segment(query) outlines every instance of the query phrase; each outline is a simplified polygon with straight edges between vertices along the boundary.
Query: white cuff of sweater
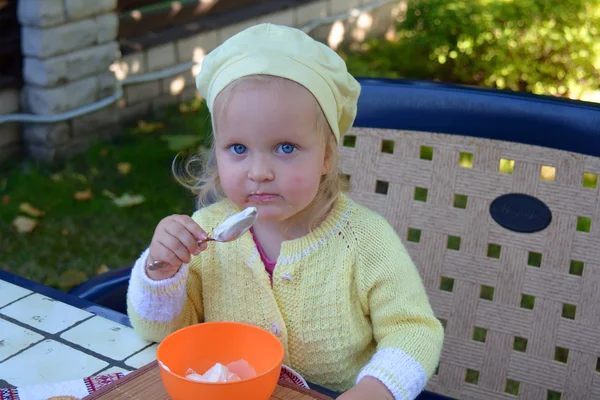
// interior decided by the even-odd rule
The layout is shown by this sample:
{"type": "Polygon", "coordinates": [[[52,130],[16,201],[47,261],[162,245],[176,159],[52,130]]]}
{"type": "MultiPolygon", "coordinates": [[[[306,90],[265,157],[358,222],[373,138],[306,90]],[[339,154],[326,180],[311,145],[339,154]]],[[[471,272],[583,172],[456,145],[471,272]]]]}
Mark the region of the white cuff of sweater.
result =
{"type": "Polygon", "coordinates": [[[364,376],[370,376],[376,378],[384,384],[393,395],[395,400],[414,400],[424,389],[427,382],[427,376],[421,364],[408,354],[397,348],[383,348],[376,352],[369,363],[361,370],[356,380],[357,384],[364,376]]]}
{"type": "Polygon", "coordinates": [[[150,249],[146,249],[136,261],[132,270],[128,291],[130,300],[134,311],[141,317],[151,321],[166,322],[171,321],[181,313],[187,296],[186,291],[186,284],[188,273],[188,264],[183,264],[177,273],[172,277],[167,279],[156,281],[151,279],[147,276],[145,268],[150,249]]]}

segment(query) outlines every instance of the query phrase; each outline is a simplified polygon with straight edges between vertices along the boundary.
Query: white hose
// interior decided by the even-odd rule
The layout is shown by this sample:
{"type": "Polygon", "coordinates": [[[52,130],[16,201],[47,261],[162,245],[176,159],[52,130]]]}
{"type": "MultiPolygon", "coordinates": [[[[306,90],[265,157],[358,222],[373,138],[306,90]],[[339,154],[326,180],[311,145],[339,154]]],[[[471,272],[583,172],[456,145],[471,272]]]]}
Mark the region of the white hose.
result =
{"type": "MultiPolygon", "coordinates": [[[[58,114],[50,115],[23,114],[19,113],[0,115],[0,125],[13,122],[32,123],[56,123],[71,119],[100,110],[113,104],[122,98],[123,94],[123,87],[132,84],[136,84],[154,81],[167,78],[187,71],[198,64],[192,61],[155,72],[144,74],[130,76],[121,81],[117,80],[116,90],[114,94],[97,102],[72,110],[58,114]]],[[[360,13],[372,10],[398,0],[378,0],[367,5],[353,9],[347,12],[327,17],[319,18],[300,27],[301,30],[307,33],[324,24],[331,23],[340,20],[345,20],[351,17],[357,17],[360,13]]]]}

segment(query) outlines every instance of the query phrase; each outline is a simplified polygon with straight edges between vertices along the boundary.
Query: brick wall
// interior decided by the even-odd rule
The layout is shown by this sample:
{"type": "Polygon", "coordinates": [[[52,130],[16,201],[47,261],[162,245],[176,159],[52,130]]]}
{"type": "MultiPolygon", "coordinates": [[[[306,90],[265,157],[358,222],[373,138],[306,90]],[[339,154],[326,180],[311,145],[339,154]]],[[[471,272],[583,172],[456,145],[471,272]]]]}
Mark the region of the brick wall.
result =
{"type": "MultiPolygon", "coordinates": [[[[0,163],[16,157],[19,155],[21,148],[21,134],[19,124],[15,123],[7,123],[9,124],[0,125],[0,163]]],[[[15,87],[9,88],[0,89],[0,115],[15,113],[19,111],[19,89],[15,87]]]]}
{"type": "MultiPolygon", "coordinates": [[[[90,2],[77,0],[20,0],[18,14],[22,29],[22,48],[24,59],[23,73],[24,83],[22,98],[22,110],[31,114],[49,116],[72,110],[93,103],[115,93],[116,79],[108,68],[119,56],[119,47],[116,40],[118,23],[114,10],[116,6],[116,0],[95,0],[90,2]]],[[[112,106],[98,112],[55,124],[23,124],[23,143],[25,152],[34,158],[48,160],[67,157],[87,148],[91,142],[118,133],[118,115],[112,106]]]]}

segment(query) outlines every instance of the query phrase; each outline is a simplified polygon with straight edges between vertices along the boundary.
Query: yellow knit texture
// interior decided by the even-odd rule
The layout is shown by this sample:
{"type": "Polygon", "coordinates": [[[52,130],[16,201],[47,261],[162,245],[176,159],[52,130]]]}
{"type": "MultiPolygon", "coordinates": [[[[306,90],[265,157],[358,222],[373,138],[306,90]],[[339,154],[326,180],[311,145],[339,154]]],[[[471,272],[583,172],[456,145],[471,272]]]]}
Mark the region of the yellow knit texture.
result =
{"type": "MultiPolygon", "coordinates": [[[[316,230],[304,237],[284,242],[273,275],[272,285],[250,233],[231,243],[210,243],[207,250],[191,260],[187,280],[187,300],[181,313],[170,322],[162,323],[141,318],[129,304],[129,313],[132,325],[145,338],[158,341],[179,328],[203,321],[235,321],[253,324],[271,331],[277,326],[285,351],[285,363],[303,375],[305,379],[337,391],[345,391],[352,387],[359,372],[378,349],[389,347],[401,349],[421,364],[428,378],[433,374],[439,360],[443,339],[443,328],[434,315],[418,272],[396,233],[384,218],[351,200],[345,195],[340,195],[331,214],[316,230]]],[[[239,211],[230,201],[226,200],[195,212],[193,217],[208,233],[229,215],[239,211]]]]}

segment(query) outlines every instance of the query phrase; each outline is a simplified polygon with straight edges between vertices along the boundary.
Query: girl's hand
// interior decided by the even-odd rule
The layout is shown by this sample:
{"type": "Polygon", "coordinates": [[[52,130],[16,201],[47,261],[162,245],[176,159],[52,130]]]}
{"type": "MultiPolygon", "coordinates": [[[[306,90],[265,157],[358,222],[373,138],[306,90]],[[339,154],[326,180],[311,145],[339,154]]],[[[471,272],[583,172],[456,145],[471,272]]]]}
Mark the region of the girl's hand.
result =
{"type": "Polygon", "coordinates": [[[392,394],[382,382],[375,378],[366,375],[356,386],[339,396],[336,400],[395,400],[392,394]]]}
{"type": "Polygon", "coordinates": [[[154,280],[166,279],[175,275],[183,263],[188,263],[191,259],[191,255],[197,255],[202,251],[206,249],[207,244],[204,242],[199,246],[198,241],[204,240],[208,237],[206,233],[191,217],[184,215],[171,215],[160,221],[156,228],[150,245],[149,254],[147,265],[157,260],[168,262],[170,266],[153,271],[146,270],[148,277],[154,280]]]}

